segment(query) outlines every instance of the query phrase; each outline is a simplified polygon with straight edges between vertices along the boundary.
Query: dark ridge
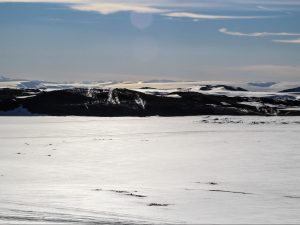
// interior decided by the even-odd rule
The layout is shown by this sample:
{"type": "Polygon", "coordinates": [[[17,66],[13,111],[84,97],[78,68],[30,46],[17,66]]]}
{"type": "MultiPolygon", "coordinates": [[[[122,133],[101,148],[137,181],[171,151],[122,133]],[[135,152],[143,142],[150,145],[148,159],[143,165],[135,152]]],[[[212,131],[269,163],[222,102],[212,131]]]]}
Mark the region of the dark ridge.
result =
{"type": "Polygon", "coordinates": [[[225,85],[207,85],[202,87],[201,86],[200,90],[205,91],[214,90],[212,89],[222,87],[226,90],[231,91],[249,91],[240,87],[237,87],[225,85]]]}
{"type": "Polygon", "coordinates": [[[139,89],[145,89],[143,90],[152,89],[156,89],[158,88],[146,87],[142,87],[139,89]]]}
{"type": "Polygon", "coordinates": [[[256,87],[260,87],[265,88],[270,87],[276,84],[276,82],[251,82],[249,83],[248,84],[248,85],[256,87]]]}
{"type": "Polygon", "coordinates": [[[164,79],[162,80],[158,80],[154,79],[156,80],[151,80],[143,81],[143,83],[173,83],[177,81],[164,79]]]}
{"type": "Polygon", "coordinates": [[[280,91],[282,93],[289,93],[287,92],[294,93],[300,93],[300,87],[295,87],[297,88],[293,88],[280,91]]]}
{"type": "Polygon", "coordinates": [[[35,115],[64,116],[88,116],[111,117],[134,116],[144,117],[147,116],[183,116],[206,115],[249,115],[272,116],[276,115],[283,116],[300,116],[300,111],[292,110],[287,110],[284,108],[295,107],[300,107],[300,101],[292,96],[249,97],[231,97],[223,95],[206,94],[197,92],[177,91],[170,94],[179,96],[175,98],[164,93],[159,95],[147,94],[141,92],[125,89],[86,89],[76,88],[74,89],[68,89],[52,91],[44,91],[32,89],[0,89],[0,114],[5,111],[7,115],[11,111],[18,108],[23,108],[35,115]],[[261,103],[259,107],[240,103],[242,102],[261,103]]]}

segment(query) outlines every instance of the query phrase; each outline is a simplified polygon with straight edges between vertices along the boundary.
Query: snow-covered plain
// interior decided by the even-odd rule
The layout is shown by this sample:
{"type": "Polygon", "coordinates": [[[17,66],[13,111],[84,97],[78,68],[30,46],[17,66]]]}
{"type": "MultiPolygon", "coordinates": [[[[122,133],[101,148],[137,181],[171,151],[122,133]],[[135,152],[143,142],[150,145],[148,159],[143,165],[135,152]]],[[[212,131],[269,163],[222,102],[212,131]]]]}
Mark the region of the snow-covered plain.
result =
{"type": "MultiPolygon", "coordinates": [[[[163,90],[167,92],[175,91],[179,89],[183,89],[195,91],[199,91],[199,87],[207,85],[227,85],[237,87],[241,87],[246,89],[252,92],[259,92],[256,94],[260,95],[259,93],[260,91],[264,95],[268,94],[268,92],[278,92],[287,89],[293,88],[300,87],[300,81],[288,82],[257,82],[235,81],[177,81],[163,80],[141,81],[96,81],[74,82],[69,81],[63,82],[54,82],[34,80],[18,79],[20,80],[12,80],[8,78],[0,76],[0,88],[27,89],[41,89],[47,91],[60,90],[64,89],[79,88],[112,88],[110,89],[118,88],[135,89],[133,90],[143,91],[143,88],[148,87],[154,88],[158,90],[163,90]]],[[[209,92],[227,94],[225,93],[229,92],[221,88],[213,88],[215,89],[209,92]]]]}
{"type": "Polygon", "coordinates": [[[0,117],[0,224],[16,223],[20,224],[33,223],[43,224],[94,223],[113,224],[118,223],[181,223],[221,223],[300,224],[300,219],[300,117],[208,117],[204,116],[163,118],[159,117],[141,118],[98,118],[76,117],[48,117],[0,117]]]}

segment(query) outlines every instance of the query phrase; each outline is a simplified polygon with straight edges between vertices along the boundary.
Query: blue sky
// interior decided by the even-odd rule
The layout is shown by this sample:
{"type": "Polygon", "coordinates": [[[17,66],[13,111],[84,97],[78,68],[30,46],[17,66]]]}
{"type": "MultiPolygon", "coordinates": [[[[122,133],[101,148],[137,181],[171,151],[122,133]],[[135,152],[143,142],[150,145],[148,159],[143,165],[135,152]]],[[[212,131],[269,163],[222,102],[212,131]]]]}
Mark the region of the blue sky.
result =
{"type": "Polygon", "coordinates": [[[257,81],[300,81],[300,0],[163,0],[150,1],[146,0],[50,0],[0,0],[0,74],[12,78],[23,78],[56,81],[61,80],[81,81],[86,80],[137,80],[160,79],[193,80],[234,80],[257,81]]]}

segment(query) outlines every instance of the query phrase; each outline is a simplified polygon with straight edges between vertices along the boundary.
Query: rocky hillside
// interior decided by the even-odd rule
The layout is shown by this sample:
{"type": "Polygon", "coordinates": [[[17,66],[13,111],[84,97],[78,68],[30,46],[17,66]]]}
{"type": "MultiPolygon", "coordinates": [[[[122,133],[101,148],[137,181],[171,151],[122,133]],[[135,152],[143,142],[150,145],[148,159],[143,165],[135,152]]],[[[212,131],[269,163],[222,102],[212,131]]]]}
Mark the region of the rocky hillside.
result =
{"type": "Polygon", "coordinates": [[[300,116],[300,110],[294,110],[300,108],[300,100],[289,96],[248,97],[219,95],[189,91],[177,91],[165,93],[156,92],[155,94],[151,94],[127,89],[82,89],[78,88],[52,91],[44,91],[37,89],[11,89],[5,88],[0,90],[0,115],[21,115],[24,110],[28,113],[36,115],[42,115],[65,116],[71,115],[82,116],[100,116],[104,117],[123,116],[179,116],[202,115],[263,115],[300,116]]]}

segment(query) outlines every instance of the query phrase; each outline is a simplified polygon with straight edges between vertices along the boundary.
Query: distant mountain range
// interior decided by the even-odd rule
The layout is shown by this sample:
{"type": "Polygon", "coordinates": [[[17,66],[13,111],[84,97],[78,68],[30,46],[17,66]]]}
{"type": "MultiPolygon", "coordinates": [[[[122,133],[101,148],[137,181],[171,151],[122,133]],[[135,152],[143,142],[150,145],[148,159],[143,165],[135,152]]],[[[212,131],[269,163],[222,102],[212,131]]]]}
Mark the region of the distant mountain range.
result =
{"type": "Polygon", "coordinates": [[[13,80],[4,76],[0,75],[0,82],[12,81],[13,80]]]}
{"type": "Polygon", "coordinates": [[[276,82],[249,82],[248,84],[251,86],[260,87],[265,88],[270,87],[276,84],[276,82]]]}
{"type": "Polygon", "coordinates": [[[227,89],[231,87],[238,88],[250,91],[269,92],[278,92],[282,91],[286,92],[293,89],[300,87],[300,82],[248,82],[226,81],[179,81],[162,79],[160,80],[132,81],[94,81],[72,82],[68,81],[60,82],[53,82],[37,80],[19,79],[11,79],[4,76],[0,76],[0,88],[10,88],[31,89],[56,90],[78,88],[119,88],[136,89],[145,88],[170,89],[185,88],[202,86],[203,90],[206,89],[215,89],[219,85],[223,86],[223,87],[227,86],[227,89]]]}

